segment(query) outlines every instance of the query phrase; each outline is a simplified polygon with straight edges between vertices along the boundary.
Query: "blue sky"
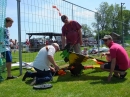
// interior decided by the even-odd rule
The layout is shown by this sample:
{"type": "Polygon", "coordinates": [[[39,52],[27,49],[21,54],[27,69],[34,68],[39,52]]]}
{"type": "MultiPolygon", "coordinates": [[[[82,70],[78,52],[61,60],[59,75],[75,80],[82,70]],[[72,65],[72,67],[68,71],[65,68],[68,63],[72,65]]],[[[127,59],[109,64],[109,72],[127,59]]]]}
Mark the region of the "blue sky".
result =
{"type": "MultiPolygon", "coordinates": [[[[99,6],[101,3],[102,2],[108,2],[110,4],[115,4],[115,3],[117,4],[126,3],[122,6],[126,7],[126,9],[130,10],[130,4],[129,0],[68,0],[68,1],[78,5],[94,11],[95,11],[96,8],[99,8],[99,6]]],[[[13,25],[10,29],[9,27],[10,33],[10,38],[14,39],[18,39],[18,35],[17,20],[17,0],[7,0],[7,4],[6,17],[11,17],[14,21],[13,25]]],[[[26,32],[22,32],[22,38],[21,40],[23,41],[27,39],[29,37],[24,33],[26,32]]],[[[23,1],[27,1],[25,0],[20,0],[23,1]]],[[[61,30],[61,28],[58,29],[61,30]]],[[[24,26],[26,26],[25,24],[24,26]]]]}

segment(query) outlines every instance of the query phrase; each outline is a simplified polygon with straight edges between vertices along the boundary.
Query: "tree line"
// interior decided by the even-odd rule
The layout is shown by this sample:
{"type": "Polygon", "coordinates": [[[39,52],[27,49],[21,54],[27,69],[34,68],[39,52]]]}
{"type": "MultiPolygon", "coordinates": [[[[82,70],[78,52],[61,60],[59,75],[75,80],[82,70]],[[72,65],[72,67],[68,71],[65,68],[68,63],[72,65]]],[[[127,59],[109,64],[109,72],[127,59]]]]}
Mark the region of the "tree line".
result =
{"type": "MultiPolygon", "coordinates": [[[[88,36],[88,37],[94,35],[91,33],[96,32],[94,33],[99,33],[99,38],[102,38],[105,34],[109,34],[113,32],[118,33],[116,34],[122,35],[122,27],[123,29],[124,36],[129,36],[130,34],[130,10],[127,10],[124,4],[123,6],[122,6],[118,4],[112,4],[110,5],[106,2],[102,2],[99,6],[99,8],[96,8],[97,12],[96,14],[95,12],[95,18],[96,22],[94,22],[90,25],[92,26],[90,27],[86,24],[82,24],[82,29],[83,35],[88,36]],[[91,28],[92,27],[94,28],[91,28]],[[95,30],[92,30],[93,29],[95,30]]],[[[96,36],[97,38],[97,35],[96,36]]]]}

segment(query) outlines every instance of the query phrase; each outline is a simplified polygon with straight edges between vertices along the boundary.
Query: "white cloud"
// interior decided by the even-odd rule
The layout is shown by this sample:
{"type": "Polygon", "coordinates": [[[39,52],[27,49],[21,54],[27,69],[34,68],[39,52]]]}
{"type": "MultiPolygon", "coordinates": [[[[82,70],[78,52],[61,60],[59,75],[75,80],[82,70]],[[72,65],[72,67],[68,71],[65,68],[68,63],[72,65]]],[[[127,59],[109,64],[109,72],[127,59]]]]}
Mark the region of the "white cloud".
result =
{"type": "Polygon", "coordinates": [[[95,13],[94,12],[86,11],[83,11],[79,12],[75,12],[75,15],[79,17],[90,18],[92,18],[93,20],[95,13]]]}

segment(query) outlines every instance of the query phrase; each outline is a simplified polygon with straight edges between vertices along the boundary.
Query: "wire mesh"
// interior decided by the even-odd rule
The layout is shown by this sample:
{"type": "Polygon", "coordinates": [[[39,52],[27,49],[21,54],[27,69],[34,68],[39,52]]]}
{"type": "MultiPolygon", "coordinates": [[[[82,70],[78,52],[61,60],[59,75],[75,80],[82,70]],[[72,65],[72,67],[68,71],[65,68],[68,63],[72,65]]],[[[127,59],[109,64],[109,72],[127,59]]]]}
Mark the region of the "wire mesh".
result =
{"type": "MultiPolygon", "coordinates": [[[[25,33],[25,34],[26,35],[21,37],[25,38],[25,40],[29,38],[29,37],[26,33],[44,33],[45,32],[50,33],[54,32],[55,33],[61,33],[61,29],[63,25],[59,14],[61,13],[63,16],[63,14],[67,15],[70,20],[75,20],[81,24],[86,24],[91,27],[92,27],[91,23],[94,22],[95,22],[94,16],[95,14],[94,12],[81,7],[76,5],[65,2],[61,0],[26,0],[21,0],[21,29],[22,33],[25,33]]],[[[45,38],[48,39],[50,38],[46,36],[41,35],[43,36],[32,36],[31,39],[40,39],[44,46],[45,40],[45,38]]],[[[64,59],[62,58],[61,58],[60,54],[58,55],[56,59],[57,61],[61,61],[64,59]]],[[[24,57],[26,59],[30,59],[25,56],[24,57]]],[[[54,37],[51,39],[56,40],[54,37]]],[[[33,57],[34,60],[35,56],[35,54],[33,57]]],[[[23,61],[27,61],[25,60],[23,59],[23,61]]]]}
{"type": "MultiPolygon", "coordinates": [[[[30,38],[30,42],[32,42],[31,46],[30,47],[28,51],[25,45],[25,41],[24,43],[22,51],[25,52],[27,51],[29,53],[23,53],[22,56],[22,60],[26,62],[31,62],[35,58],[37,53],[39,49],[45,45],[47,39],[48,40],[50,41],[51,39],[55,40],[59,39],[60,40],[62,38],[56,38],[54,37],[50,38],[49,36],[41,35],[29,35],[26,33],[37,33],[35,34],[42,33],[62,33],[61,30],[62,26],[64,25],[61,20],[60,15],[61,13],[62,15],[64,14],[68,16],[69,20],[75,20],[81,24],[82,25],[84,24],[91,28],[92,33],[94,33],[94,31],[102,31],[102,21],[104,21],[105,26],[106,24],[105,17],[101,16],[98,12],[98,15],[100,15],[98,18],[101,18],[101,22],[100,20],[97,24],[97,17],[95,19],[95,17],[97,14],[97,13],[93,11],[88,9],[72,3],[65,0],[36,0],[21,0],[21,12],[21,31],[22,35],[21,37],[22,41],[23,39],[25,40],[30,38]],[[35,52],[36,53],[31,53],[31,52],[35,52]]],[[[119,28],[123,24],[123,27],[129,26],[129,25],[124,23],[121,23],[123,22],[115,19],[116,18],[111,17],[107,17],[111,22],[107,25],[112,30],[109,32],[115,32],[119,31],[118,26],[119,28]]],[[[56,60],[60,62],[63,62],[63,58],[60,55],[61,51],[56,57],[56,60]]],[[[120,35],[122,38],[122,32],[120,29],[120,35]]],[[[99,36],[99,40],[101,37],[102,36],[99,36]]],[[[107,26],[106,28],[105,30],[107,31],[107,26]]],[[[17,59],[15,60],[18,60],[18,58],[16,55],[17,59]]],[[[58,42],[59,44],[62,42],[58,42]]],[[[96,42],[99,43],[99,41],[96,42]]],[[[121,38],[120,40],[122,40],[121,38]]]]}
{"type": "Polygon", "coordinates": [[[3,77],[3,73],[5,68],[5,62],[4,58],[3,58],[1,53],[4,51],[5,51],[4,40],[4,21],[6,13],[6,8],[7,0],[0,0],[0,81],[4,80],[3,79],[2,75],[3,77]]]}

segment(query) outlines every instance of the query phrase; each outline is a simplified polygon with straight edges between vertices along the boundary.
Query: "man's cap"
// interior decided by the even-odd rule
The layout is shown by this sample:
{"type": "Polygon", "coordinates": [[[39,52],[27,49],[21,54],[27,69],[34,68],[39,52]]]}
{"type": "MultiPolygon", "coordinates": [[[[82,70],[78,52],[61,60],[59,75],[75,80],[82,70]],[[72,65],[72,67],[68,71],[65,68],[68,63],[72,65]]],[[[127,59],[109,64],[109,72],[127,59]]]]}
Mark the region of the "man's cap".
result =
{"type": "Polygon", "coordinates": [[[66,18],[69,18],[65,15],[62,15],[61,18],[62,21],[64,22],[66,18]]]}
{"type": "Polygon", "coordinates": [[[101,39],[104,40],[111,39],[112,41],[112,37],[110,35],[106,35],[101,39]]]}
{"type": "Polygon", "coordinates": [[[59,51],[60,49],[60,48],[58,44],[56,43],[52,43],[52,45],[56,46],[58,49],[59,51]]]}

